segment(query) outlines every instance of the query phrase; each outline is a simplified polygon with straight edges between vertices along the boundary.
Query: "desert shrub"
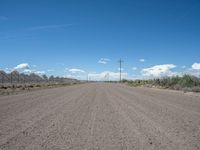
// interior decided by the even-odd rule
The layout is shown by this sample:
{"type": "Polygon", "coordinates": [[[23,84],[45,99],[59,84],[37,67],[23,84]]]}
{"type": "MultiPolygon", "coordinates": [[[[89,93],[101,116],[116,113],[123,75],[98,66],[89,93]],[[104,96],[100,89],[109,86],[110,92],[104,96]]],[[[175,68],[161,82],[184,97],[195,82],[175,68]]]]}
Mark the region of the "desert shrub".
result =
{"type": "Polygon", "coordinates": [[[168,82],[168,86],[172,87],[170,86],[176,86],[178,83],[180,79],[180,77],[176,76],[174,77],[169,78],[168,82]]]}
{"type": "Polygon", "coordinates": [[[158,78],[159,79],[154,79],[153,81],[153,85],[160,85],[160,79],[158,78]]]}
{"type": "Polygon", "coordinates": [[[188,75],[184,75],[179,81],[179,82],[177,83],[183,87],[189,87],[200,86],[200,82],[198,78],[193,76],[188,75]]]}
{"type": "Polygon", "coordinates": [[[160,80],[160,84],[159,85],[164,87],[168,87],[169,81],[171,79],[167,78],[163,78],[160,80]]]}
{"type": "Polygon", "coordinates": [[[200,86],[198,86],[190,88],[192,89],[192,92],[200,92],[200,86]]]}
{"type": "Polygon", "coordinates": [[[172,87],[171,88],[171,89],[178,90],[182,90],[182,87],[178,84],[177,84],[172,87]]]}
{"type": "Polygon", "coordinates": [[[1,89],[7,89],[7,86],[3,86],[2,84],[1,89]]]}
{"type": "Polygon", "coordinates": [[[142,86],[144,85],[150,87],[155,86],[160,87],[173,89],[178,90],[191,91],[195,92],[199,92],[200,90],[200,78],[198,78],[194,76],[189,75],[185,75],[182,77],[177,76],[169,77],[159,78],[147,80],[123,80],[123,83],[127,83],[132,86],[142,86]]]}
{"type": "Polygon", "coordinates": [[[124,79],[120,82],[125,83],[130,82],[128,80],[124,79]]]}
{"type": "Polygon", "coordinates": [[[192,88],[190,87],[185,87],[181,89],[185,92],[192,92],[192,88]]]}
{"type": "Polygon", "coordinates": [[[22,85],[18,85],[17,88],[22,88],[22,85]]]}
{"type": "Polygon", "coordinates": [[[39,84],[37,84],[36,87],[41,87],[41,85],[39,84]]]}
{"type": "Polygon", "coordinates": [[[29,85],[29,88],[34,88],[34,85],[29,85]]]}

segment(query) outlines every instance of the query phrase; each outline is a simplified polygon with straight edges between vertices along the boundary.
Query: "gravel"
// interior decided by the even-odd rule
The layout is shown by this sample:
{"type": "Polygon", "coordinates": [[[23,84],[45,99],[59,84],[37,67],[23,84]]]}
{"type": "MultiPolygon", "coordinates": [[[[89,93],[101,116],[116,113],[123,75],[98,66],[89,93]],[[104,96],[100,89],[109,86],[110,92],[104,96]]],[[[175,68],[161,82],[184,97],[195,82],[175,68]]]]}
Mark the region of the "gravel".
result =
{"type": "Polygon", "coordinates": [[[98,83],[91,83],[66,87],[62,87],[50,89],[46,89],[13,95],[3,96],[0,97],[0,150],[66,150],[70,149],[77,150],[124,150],[145,149],[149,150],[164,149],[183,150],[187,149],[192,150],[196,150],[200,149],[200,96],[181,92],[175,92],[167,90],[162,90],[146,88],[135,88],[120,84],[98,83]]]}

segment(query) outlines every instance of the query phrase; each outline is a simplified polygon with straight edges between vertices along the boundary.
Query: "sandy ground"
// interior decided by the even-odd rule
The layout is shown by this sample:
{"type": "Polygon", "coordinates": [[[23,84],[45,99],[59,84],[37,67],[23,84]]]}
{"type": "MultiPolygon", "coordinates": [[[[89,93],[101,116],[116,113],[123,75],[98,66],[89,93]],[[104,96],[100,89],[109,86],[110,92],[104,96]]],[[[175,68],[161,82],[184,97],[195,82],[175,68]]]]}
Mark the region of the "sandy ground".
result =
{"type": "Polygon", "coordinates": [[[135,150],[143,149],[148,150],[164,149],[181,150],[195,150],[200,149],[200,96],[196,95],[189,95],[182,92],[173,92],[162,90],[158,90],[146,88],[135,88],[124,85],[117,84],[95,83],[87,84],[28,92],[16,95],[0,96],[0,150],[62,150],[66,150],[70,149],[77,150],[135,150]]]}

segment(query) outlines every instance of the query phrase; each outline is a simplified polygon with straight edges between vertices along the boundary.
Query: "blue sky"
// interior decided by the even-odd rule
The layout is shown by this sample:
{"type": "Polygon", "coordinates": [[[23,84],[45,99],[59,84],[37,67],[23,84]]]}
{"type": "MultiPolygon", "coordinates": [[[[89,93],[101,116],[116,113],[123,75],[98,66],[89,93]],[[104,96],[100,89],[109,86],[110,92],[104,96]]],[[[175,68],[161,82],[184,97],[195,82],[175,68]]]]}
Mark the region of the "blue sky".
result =
{"type": "Polygon", "coordinates": [[[0,0],[0,69],[7,70],[12,70],[21,64],[20,72],[39,72],[51,75],[65,76],[79,78],[85,78],[88,72],[92,79],[97,79],[108,78],[117,79],[118,75],[118,61],[121,57],[124,61],[123,66],[123,76],[130,79],[154,77],[187,73],[198,75],[200,68],[200,0],[106,0],[42,0],[17,0],[0,0]]]}

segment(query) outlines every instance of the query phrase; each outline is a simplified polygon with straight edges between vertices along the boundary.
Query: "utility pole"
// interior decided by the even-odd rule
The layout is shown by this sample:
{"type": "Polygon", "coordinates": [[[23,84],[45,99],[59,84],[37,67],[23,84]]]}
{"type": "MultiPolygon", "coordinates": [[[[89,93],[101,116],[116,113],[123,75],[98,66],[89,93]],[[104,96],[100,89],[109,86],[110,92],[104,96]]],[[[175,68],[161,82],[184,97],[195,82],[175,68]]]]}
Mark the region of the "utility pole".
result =
{"type": "Polygon", "coordinates": [[[4,82],[4,74],[2,74],[2,85],[4,82]]]}
{"type": "Polygon", "coordinates": [[[89,82],[89,73],[87,71],[87,82],[89,82]]]}
{"type": "Polygon", "coordinates": [[[120,81],[121,83],[121,79],[122,75],[121,77],[122,69],[122,65],[123,59],[122,61],[120,57],[119,63],[120,67],[119,66],[120,72],[120,81]]]}
{"type": "Polygon", "coordinates": [[[1,76],[1,82],[3,85],[4,81],[4,74],[0,72],[1,76]]]}
{"type": "Polygon", "coordinates": [[[10,74],[10,79],[11,85],[13,83],[13,79],[12,72],[10,74]]]}

